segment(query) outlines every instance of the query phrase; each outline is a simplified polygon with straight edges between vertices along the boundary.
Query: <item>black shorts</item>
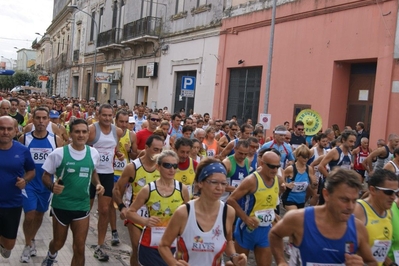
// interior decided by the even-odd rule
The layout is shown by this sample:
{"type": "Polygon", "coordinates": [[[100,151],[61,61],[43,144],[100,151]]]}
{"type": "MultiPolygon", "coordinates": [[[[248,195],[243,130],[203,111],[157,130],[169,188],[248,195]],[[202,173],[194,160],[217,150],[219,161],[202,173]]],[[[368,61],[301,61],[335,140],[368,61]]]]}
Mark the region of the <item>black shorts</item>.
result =
{"type": "MultiPolygon", "coordinates": [[[[138,260],[140,265],[145,266],[150,266],[154,265],[161,266],[167,266],[166,262],[161,257],[157,248],[153,248],[140,245],[139,244],[138,251],[138,260]]],[[[171,248],[172,255],[173,254],[174,254],[176,250],[176,248],[171,248]]]]}
{"type": "Polygon", "coordinates": [[[300,209],[304,208],[305,204],[306,203],[297,203],[290,201],[283,201],[284,208],[286,206],[295,206],[299,209],[300,209]]]}
{"type": "Polygon", "coordinates": [[[365,172],[367,171],[363,170],[359,170],[355,169],[356,172],[361,175],[364,180],[365,177],[365,172]]]}
{"type": "MultiPolygon", "coordinates": [[[[114,185],[114,173],[110,173],[112,174],[98,174],[100,181],[101,185],[103,186],[105,191],[104,192],[103,196],[107,196],[112,198],[112,192],[114,185]]],[[[96,188],[94,185],[90,184],[90,199],[94,199],[96,194],[96,188]]]]}
{"type": "Polygon", "coordinates": [[[319,177],[318,186],[317,193],[318,195],[322,194],[322,191],[324,187],[325,179],[323,177],[319,177]]]}
{"type": "Polygon", "coordinates": [[[74,211],[52,208],[51,211],[51,215],[55,217],[60,224],[64,226],[68,226],[72,221],[75,221],[84,219],[90,215],[90,211],[74,211]]]}
{"type": "Polygon", "coordinates": [[[16,239],[22,211],[22,205],[21,207],[11,208],[0,208],[0,236],[9,239],[16,239]]]}

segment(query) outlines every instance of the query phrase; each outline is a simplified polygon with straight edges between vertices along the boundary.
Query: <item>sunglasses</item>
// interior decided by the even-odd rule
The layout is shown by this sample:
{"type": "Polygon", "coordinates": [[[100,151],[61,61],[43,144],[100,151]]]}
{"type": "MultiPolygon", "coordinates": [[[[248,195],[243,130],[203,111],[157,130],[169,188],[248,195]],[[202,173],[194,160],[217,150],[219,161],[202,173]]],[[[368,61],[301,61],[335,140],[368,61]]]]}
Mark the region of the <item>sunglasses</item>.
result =
{"type": "Polygon", "coordinates": [[[303,131],[305,129],[303,128],[297,128],[298,131],[303,131]]]}
{"type": "Polygon", "coordinates": [[[160,119],[152,118],[150,118],[151,121],[156,122],[160,122],[160,119]]]}
{"type": "Polygon", "coordinates": [[[166,163],[161,163],[162,167],[167,169],[171,169],[172,168],[176,169],[178,168],[178,164],[166,163]]]}
{"type": "Polygon", "coordinates": [[[382,188],[382,187],[375,186],[376,189],[381,191],[385,194],[389,196],[392,196],[393,194],[398,195],[399,189],[395,190],[390,189],[386,188],[382,188]]]}
{"type": "Polygon", "coordinates": [[[262,162],[268,166],[268,168],[273,169],[277,169],[281,166],[279,165],[275,165],[267,163],[263,161],[262,162]]]}
{"type": "Polygon", "coordinates": [[[207,180],[209,179],[206,180],[204,181],[211,185],[215,187],[219,185],[221,185],[223,187],[227,187],[228,183],[226,182],[221,182],[214,180],[207,180]]]}

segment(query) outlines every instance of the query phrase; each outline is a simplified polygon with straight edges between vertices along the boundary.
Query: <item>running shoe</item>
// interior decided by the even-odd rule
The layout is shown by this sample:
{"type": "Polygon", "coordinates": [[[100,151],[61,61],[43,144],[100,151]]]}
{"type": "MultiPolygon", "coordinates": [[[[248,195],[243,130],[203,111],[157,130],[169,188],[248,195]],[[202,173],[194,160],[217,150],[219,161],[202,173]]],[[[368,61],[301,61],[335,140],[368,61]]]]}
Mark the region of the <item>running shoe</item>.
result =
{"type": "Polygon", "coordinates": [[[31,247],[28,245],[26,245],[23,250],[22,254],[20,258],[20,262],[23,263],[28,263],[30,259],[31,255],[31,247]]]}
{"type": "Polygon", "coordinates": [[[99,246],[97,246],[94,253],[94,257],[98,259],[100,261],[108,261],[109,259],[109,257],[105,251],[103,251],[103,247],[99,246]]]}
{"type": "Polygon", "coordinates": [[[1,253],[2,257],[7,258],[9,258],[11,253],[11,250],[9,250],[5,249],[1,244],[0,247],[0,255],[1,253]]]}
{"type": "Polygon", "coordinates": [[[30,253],[31,258],[32,256],[36,256],[37,254],[36,246],[35,241],[33,238],[31,242],[30,253]]]}
{"type": "Polygon", "coordinates": [[[58,261],[55,260],[55,257],[53,258],[52,259],[48,253],[46,257],[43,261],[41,265],[44,266],[51,266],[58,261]]]}
{"type": "Polygon", "coordinates": [[[120,242],[118,232],[113,232],[112,235],[111,245],[114,246],[116,246],[120,244],[120,242]]]}

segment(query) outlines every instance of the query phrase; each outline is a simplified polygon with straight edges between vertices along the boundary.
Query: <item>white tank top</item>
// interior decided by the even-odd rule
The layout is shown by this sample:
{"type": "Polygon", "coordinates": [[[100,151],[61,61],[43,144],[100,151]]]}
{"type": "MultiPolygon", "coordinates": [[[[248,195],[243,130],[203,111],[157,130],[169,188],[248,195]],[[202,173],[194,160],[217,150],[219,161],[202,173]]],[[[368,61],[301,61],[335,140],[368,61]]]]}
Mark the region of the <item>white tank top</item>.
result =
{"type": "Polygon", "coordinates": [[[212,229],[207,232],[203,232],[198,226],[195,211],[195,201],[191,201],[187,204],[191,205],[186,226],[181,236],[178,237],[177,249],[178,249],[177,253],[183,253],[183,259],[188,254],[188,263],[191,265],[213,265],[217,266],[224,265],[223,260],[223,253],[226,247],[227,243],[225,236],[223,220],[223,211],[225,204],[221,201],[218,215],[212,229]]]}
{"type": "MultiPolygon", "coordinates": [[[[319,178],[324,176],[319,172],[318,167],[318,166],[319,165],[315,166],[314,167],[315,175],[319,178]]],[[[315,150],[314,151],[314,159],[313,161],[315,161],[318,157],[322,156],[318,154],[318,152],[317,147],[315,147],[311,149],[315,150]]],[[[327,150],[323,149],[323,154],[321,155],[325,155],[329,152],[327,150]]],[[[327,171],[329,171],[329,166],[327,163],[327,171]]]]}
{"type": "Polygon", "coordinates": [[[164,140],[164,145],[163,149],[168,150],[172,149],[171,148],[170,143],[170,136],[169,133],[166,137],[165,142],[164,140]]]}
{"type": "MultiPolygon", "coordinates": [[[[117,143],[113,134],[112,129],[106,136],[100,129],[100,136],[97,142],[93,144],[93,147],[99,152],[100,158],[100,162],[98,166],[96,168],[97,173],[104,174],[109,174],[114,173],[113,163],[113,159],[115,154],[115,150],[117,143]]],[[[98,130],[97,127],[96,130],[98,130]]]]}
{"type": "MultiPolygon", "coordinates": [[[[48,132],[54,134],[52,127],[52,122],[50,121],[46,129],[48,132]]],[[[32,126],[31,132],[33,132],[35,129],[35,127],[33,123],[32,126]]]]}
{"type": "Polygon", "coordinates": [[[389,164],[390,162],[395,169],[395,173],[398,177],[399,175],[399,168],[393,161],[389,161],[389,164]]]}

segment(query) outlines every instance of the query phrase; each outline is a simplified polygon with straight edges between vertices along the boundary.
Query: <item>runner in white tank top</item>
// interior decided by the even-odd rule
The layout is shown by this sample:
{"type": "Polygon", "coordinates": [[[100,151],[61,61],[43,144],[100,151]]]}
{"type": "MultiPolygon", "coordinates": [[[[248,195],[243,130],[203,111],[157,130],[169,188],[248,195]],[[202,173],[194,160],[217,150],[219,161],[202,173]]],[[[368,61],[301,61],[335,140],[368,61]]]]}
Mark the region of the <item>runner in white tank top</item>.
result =
{"type": "Polygon", "coordinates": [[[181,253],[182,258],[188,258],[189,265],[224,265],[223,260],[223,252],[226,246],[226,240],[223,219],[223,210],[225,205],[221,200],[218,214],[214,224],[211,230],[205,232],[198,226],[197,219],[195,212],[195,201],[191,201],[188,203],[190,211],[189,211],[187,223],[182,235],[178,237],[177,241],[178,253],[181,253]]]}

